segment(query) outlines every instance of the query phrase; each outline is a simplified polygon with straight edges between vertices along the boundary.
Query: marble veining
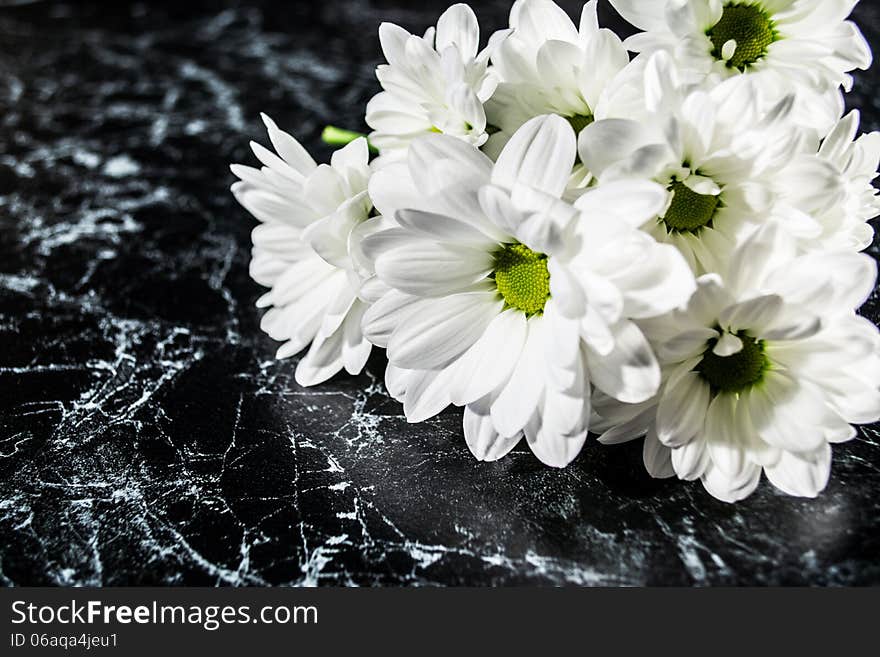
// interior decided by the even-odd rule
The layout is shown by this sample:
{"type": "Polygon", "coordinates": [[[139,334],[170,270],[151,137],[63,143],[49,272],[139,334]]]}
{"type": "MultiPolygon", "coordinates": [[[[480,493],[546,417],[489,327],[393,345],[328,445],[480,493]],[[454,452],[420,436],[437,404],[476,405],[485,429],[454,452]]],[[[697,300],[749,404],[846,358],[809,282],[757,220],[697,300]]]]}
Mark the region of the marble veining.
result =
{"type": "MultiPolygon", "coordinates": [[[[230,196],[228,162],[251,162],[246,144],[264,138],[258,112],[266,111],[323,158],[330,153],[316,139],[325,122],[363,130],[363,104],[376,90],[377,24],[388,19],[422,31],[448,3],[326,0],[319,2],[0,2],[0,582],[9,585],[311,585],[576,584],[581,585],[880,584],[880,434],[877,427],[862,428],[856,441],[835,448],[832,482],[818,500],[789,499],[765,484],[749,500],[732,507],[713,500],[698,484],[653,481],[644,473],[638,444],[609,449],[591,443],[572,466],[560,472],[542,467],[526,449],[492,465],[473,461],[460,432],[460,412],[452,408],[427,423],[410,426],[384,390],[382,354],[374,355],[365,373],[304,391],[292,381],[296,360],[274,361],[275,344],[259,331],[255,301],[262,290],[247,277],[252,220],[230,196]]],[[[880,107],[873,74],[862,74],[849,103],[862,109],[865,129],[880,129],[880,107]]],[[[879,8],[863,1],[856,16],[875,47],[880,46],[879,8]]],[[[476,2],[485,29],[503,25],[507,1],[476,2]]],[[[880,318],[876,293],[865,309],[869,317],[880,318]]]]}

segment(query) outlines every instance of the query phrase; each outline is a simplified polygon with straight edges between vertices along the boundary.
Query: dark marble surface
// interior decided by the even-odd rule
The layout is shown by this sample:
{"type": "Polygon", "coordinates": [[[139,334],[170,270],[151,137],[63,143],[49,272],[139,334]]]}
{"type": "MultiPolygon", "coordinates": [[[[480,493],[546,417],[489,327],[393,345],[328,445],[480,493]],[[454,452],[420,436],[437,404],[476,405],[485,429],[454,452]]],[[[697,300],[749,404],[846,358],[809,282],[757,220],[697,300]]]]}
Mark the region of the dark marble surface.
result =
{"type": "MultiPolygon", "coordinates": [[[[359,378],[341,376],[316,389],[302,390],[293,382],[294,361],[274,362],[275,344],[260,332],[254,302],[262,290],[247,277],[252,220],[230,196],[228,162],[249,160],[248,139],[264,139],[258,111],[266,111],[324,158],[317,136],[324,122],[362,128],[363,103],[376,91],[377,24],[388,18],[420,31],[437,18],[445,3],[324,0],[312,3],[98,3],[0,2],[0,581],[8,585],[261,584],[880,584],[880,432],[863,428],[857,440],[836,448],[831,485],[817,501],[785,498],[766,483],[747,501],[732,507],[715,501],[697,484],[652,481],[642,468],[639,445],[603,449],[593,442],[566,471],[546,469],[524,450],[490,466],[473,461],[460,432],[460,412],[453,409],[422,425],[410,426],[383,390],[381,354],[359,378]]],[[[867,128],[880,128],[873,78],[864,74],[850,104],[863,108],[867,128]]],[[[865,1],[857,16],[875,46],[880,46],[880,12],[865,1]]],[[[475,3],[485,27],[501,27],[508,2],[475,3]]],[[[867,311],[879,318],[876,296],[867,311]]]]}

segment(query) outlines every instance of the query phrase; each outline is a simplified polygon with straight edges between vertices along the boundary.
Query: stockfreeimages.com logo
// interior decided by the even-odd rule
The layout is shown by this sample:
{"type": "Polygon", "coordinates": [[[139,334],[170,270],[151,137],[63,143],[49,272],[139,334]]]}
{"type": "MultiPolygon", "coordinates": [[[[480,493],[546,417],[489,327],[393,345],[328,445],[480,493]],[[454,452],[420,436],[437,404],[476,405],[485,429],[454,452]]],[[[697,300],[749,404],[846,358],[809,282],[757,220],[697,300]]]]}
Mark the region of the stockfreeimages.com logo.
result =
{"type": "Polygon", "coordinates": [[[208,631],[214,631],[225,625],[258,623],[267,624],[318,624],[318,609],[314,606],[264,606],[256,610],[247,605],[239,606],[201,605],[164,605],[154,601],[148,605],[110,605],[98,600],[91,600],[85,603],[72,600],[68,603],[57,605],[38,605],[24,601],[12,602],[12,624],[42,625],[47,624],[78,625],[150,624],[157,625],[197,625],[208,631]]]}

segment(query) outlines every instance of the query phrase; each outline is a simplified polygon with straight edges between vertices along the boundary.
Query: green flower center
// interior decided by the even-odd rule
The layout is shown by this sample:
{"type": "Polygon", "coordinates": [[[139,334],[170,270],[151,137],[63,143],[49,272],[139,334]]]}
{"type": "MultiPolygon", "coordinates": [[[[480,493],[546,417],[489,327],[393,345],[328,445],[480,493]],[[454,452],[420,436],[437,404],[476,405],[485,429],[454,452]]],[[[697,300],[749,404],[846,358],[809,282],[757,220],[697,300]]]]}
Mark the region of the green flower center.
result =
{"type": "Polygon", "coordinates": [[[727,63],[728,68],[736,68],[743,71],[766,55],[769,47],[778,37],[771,16],[759,5],[734,2],[725,5],[721,19],[706,33],[713,45],[712,55],[719,60],[723,60],[722,50],[725,44],[732,39],[736,42],[736,50],[727,63]]]}
{"type": "Polygon", "coordinates": [[[547,256],[533,251],[521,244],[513,244],[505,246],[495,253],[496,266],[494,272],[494,276],[497,288],[503,297],[507,306],[519,309],[528,315],[542,313],[546,302],[550,295],[550,277],[547,265],[547,256]]]}
{"type": "Polygon", "coordinates": [[[682,182],[674,181],[669,188],[673,195],[670,206],[663,219],[669,232],[697,232],[704,227],[710,226],[720,201],[719,196],[697,194],[682,182]]]}
{"type": "Polygon", "coordinates": [[[578,136],[583,129],[594,122],[594,117],[591,115],[574,115],[565,117],[575,131],[578,136]]]}
{"type": "Polygon", "coordinates": [[[764,342],[747,335],[741,331],[737,335],[742,342],[743,347],[738,353],[724,357],[716,355],[712,351],[718,340],[712,340],[696,370],[716,393],[740,393],[759,383],[770,367],[770,363],[766,355],[764,342]]]}

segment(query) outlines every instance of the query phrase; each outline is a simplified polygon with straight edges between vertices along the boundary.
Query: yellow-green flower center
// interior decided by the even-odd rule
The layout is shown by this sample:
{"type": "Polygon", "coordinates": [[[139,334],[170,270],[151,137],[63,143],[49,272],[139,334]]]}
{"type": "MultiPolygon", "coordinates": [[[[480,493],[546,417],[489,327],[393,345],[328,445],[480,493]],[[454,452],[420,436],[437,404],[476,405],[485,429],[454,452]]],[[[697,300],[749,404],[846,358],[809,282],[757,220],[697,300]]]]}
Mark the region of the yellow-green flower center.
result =
{"type": "Polygon", "coordinates": [[[719,204],[719,196],[698,194],[682,182],[674,181],[669,188],[672,193],[672,200],[663,220],[669,232],[697,232],[704,227],[711,226],[712,221],[719,204]]]}
{"type": "Polygon", "coordinates": [[[574,115],[565,117],[572,127],[577,135],[585,128],[594,122],[594,117],[590,114],[586,115],[574,115]]]}
{"type": "Polygon", "coordinates": [[[497,288],[504,299],[508,307],[516,308],[529,315],[542,313],[546,302],[550,295],[550,277],[547,265],[547,255],[535,252],[520,243],[505,246],[495,253],[495,265],[494,276],[497,288]]]}
{"type": "Polygon", "coordinates": [[[714,393],[741,393],[759,383],[771,365],[765,353],[765,343],[741,332],[736,335],[742,342],[742,349],[737,353],[726,357],[717,355],[712,351],[717,341],[712,340],[696,370],[709,385],[714,393]]]}
{"type": "Polygon", "coordinates": [[[757,4],[738,2],[732,2],[725,5],[721,19],[706,33],[713,45],[712,55],[719,60],[723,60],[723,49],[726,43],[732,40],[736,42],[736,49],[733,55],[727,62],[727,66],[742,71],[754,64],[767,54],[768,48],[778,37],[771,16],[757,4]]]}

